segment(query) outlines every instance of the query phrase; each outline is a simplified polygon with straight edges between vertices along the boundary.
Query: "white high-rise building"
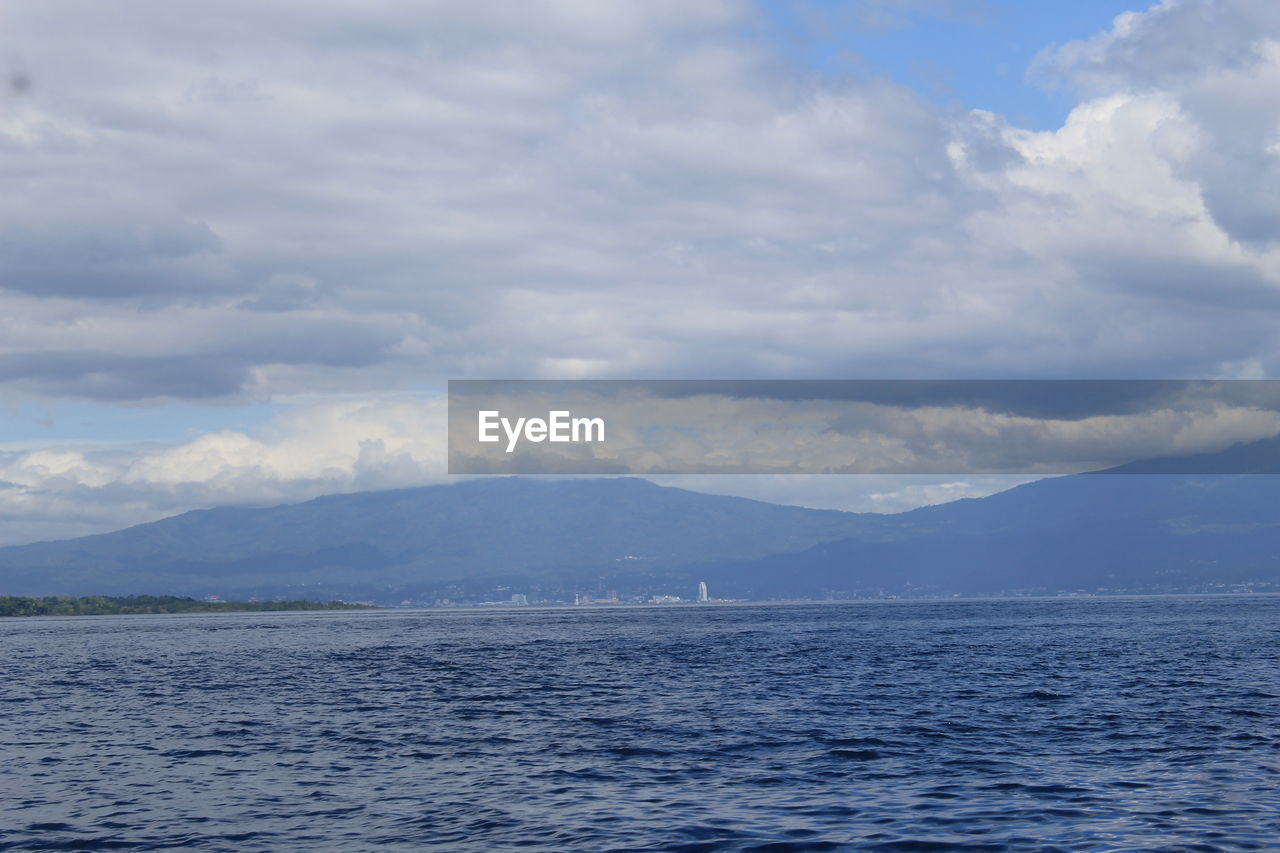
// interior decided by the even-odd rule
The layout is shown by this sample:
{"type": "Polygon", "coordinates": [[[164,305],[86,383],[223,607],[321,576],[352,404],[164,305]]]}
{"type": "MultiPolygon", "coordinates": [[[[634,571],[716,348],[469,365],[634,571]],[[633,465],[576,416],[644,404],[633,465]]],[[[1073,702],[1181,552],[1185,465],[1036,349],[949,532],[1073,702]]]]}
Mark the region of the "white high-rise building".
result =
{"type": "Polygon", "coordinates": [[[697,600],[699,602],[704,603],[709,601],[707,585],[705,582],[699,582],[697,600]]]}

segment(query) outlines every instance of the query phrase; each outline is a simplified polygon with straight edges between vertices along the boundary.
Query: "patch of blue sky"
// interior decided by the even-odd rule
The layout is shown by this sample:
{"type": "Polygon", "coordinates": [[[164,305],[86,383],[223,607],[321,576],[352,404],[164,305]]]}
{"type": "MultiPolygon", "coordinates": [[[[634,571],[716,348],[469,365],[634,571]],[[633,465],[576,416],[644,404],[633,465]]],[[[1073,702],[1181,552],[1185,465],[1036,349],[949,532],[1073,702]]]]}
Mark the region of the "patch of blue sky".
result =
{"type": "Polygon", "coordinates": [[[1029,78],[1028,72],[1036,56],[1047,47],[1084,39],[1109,29],[1118,14],[1145,10],[1152,5],[1141,0],[1073,0],[1069,2],[1033,2],[1029,0],[758,0],[764,18],[759,36],[775,44],[789,60],[832,77],[880,75],[901,82],[944,109],[980,109],[1000,114],[1019,127],[1040,130],[1059,128],[1075,103],[1071,91],[1029,78]]]}

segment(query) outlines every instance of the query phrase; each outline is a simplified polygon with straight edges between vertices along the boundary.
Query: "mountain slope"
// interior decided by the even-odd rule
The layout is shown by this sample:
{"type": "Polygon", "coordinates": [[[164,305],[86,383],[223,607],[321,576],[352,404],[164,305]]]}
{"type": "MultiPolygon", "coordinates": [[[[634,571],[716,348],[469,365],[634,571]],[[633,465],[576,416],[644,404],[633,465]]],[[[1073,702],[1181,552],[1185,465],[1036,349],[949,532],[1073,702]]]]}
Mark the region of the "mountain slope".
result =
{"type": "Polygon", "coordinates": [[[413,489],[328,496],[299,504],[272,507],[201,510],[103,535],[0,549],[0,593],[25,594],[142,592],[244,594],[299,593],[415,596],[432,583],[500,578],[596,577],[604,573],[652,573],[702,561],[750,559],[873,530],[882,517],[789,507],[662,487],[641,479],[559,480],[500,478],[413,489]]]}
{"type": "Polygon", "coordinates": [[[727,594],[766,598],[779,593],[778,579],[786,576],[788,595],[830,596],[1053,593],[1065,591],[1211,591],[1252,583],[1258,588],[1280,590],[1280,477],[1265,475],[1117,475],[1081,475],[1036,481],[989,497],[918,509],[898,516],[892,533],[871,542],[865,534],[820,544],[799,553],[708,565],[698,570],[727,594]]]}
{"type": "MultiPolygon", "coordinates": [[[[667,488],[639,479],[478,479],[447,486],[330,496],[295,505],[198,511],[100,536],[0,549],[0,594],[155,594],[371,598],[379,601],[494,598],[516,592],[562,601],[578,591],[689,595],[699,579],[709,581],[716,596],[739,598],[1036,593],[1068,591],[1194,591],[1243,585],[1280,590],[1280,475],[1100,473],[1040,480],[998,494],[888,516],[813,510],[667,488]]],[[[1193,458],[1194,470],[1276,470],[1280,439],[1193,458]]],[[[1157,460],[1117,470],[1172,470],[1169,460],[1157,460]]]]}

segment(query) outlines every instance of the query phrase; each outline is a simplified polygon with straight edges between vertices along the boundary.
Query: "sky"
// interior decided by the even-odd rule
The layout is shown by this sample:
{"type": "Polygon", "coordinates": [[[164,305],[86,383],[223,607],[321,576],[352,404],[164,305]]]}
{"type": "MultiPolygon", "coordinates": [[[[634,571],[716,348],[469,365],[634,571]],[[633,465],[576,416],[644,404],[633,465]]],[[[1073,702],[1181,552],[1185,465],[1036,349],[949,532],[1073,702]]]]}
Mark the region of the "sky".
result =
{"type": "MultiPolygon", "coordinates": [[[[364,2],[7,0],[0,16],[0,528],[0,544],[99,532],[203,506],[295,501],[330,492],[444,482],[444,383],[449,378],[1084,378],[1274,378],[1280,370],[1280,98],[1280,6],[1263,0],[1034,4],[1009,0],[820,0],[364,2]]],[[[707,490],[841,508],[888,511],[997,489],[996,481],[708,477],[680,481],[707,490]]]]}

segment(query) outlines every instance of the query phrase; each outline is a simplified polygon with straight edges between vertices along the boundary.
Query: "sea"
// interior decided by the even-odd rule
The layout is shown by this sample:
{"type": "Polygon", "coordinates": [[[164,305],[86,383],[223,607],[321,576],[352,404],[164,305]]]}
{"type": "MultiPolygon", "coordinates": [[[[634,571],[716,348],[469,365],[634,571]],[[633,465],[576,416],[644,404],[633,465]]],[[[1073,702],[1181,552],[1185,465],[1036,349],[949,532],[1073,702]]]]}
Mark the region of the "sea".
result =
{"type": "Polygon", "coordinates": [[[1280,596],[1242,595],[736,605],[31,618],[0,621],[0,850],[372,851],[376,850],[721,851],[1195,851],[1280,849],[1280,596]]]}

